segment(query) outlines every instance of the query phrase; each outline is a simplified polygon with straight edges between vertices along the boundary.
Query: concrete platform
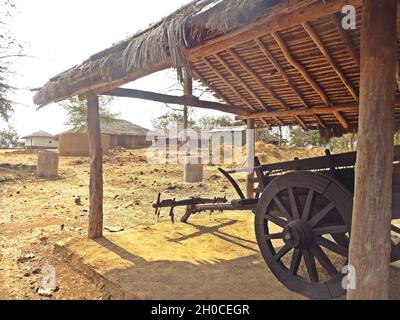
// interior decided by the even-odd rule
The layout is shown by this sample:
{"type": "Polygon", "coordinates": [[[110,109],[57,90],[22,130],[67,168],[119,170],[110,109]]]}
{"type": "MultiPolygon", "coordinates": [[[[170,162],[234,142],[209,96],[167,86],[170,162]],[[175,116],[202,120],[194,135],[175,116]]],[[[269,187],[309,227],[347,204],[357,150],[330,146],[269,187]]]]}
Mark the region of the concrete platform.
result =
{"type": "Polygon", "coordinates": [[[104,238],[97,241],[78,239],[56,245],[55,251],[73,267],[103,286],[106,293],[113,298],[118,299],[231,299],[235,300],[246,299],[303,299],[305,298],[288,290],[278,282],[268,269],[258,251],[253,229],[253,216],[248,213],[227,213],[192,217],[190,224],[163,222],[150,227],[142,227],[114,234],[107,233],[104,238]]]}

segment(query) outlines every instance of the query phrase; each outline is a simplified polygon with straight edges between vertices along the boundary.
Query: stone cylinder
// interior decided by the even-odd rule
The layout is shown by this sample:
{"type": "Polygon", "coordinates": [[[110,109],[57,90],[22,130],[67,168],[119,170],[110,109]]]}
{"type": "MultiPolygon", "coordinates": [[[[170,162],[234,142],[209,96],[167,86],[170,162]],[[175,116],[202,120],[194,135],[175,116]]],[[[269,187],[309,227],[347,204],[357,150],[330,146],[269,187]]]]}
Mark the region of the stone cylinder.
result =
{"type": "Polygon", "coordinates": [[[38,158],[37,173],[40,177],[45,178],[54,178],[58,176],[59,155],[58,152],[46,151],[40,151],[38,155],[38,158]]]}
{"type": "Polygon", "coordinates": [[[203,180],[203,165],[201,161],[201,158],[197,157],[190,156],[186,156],[185,158],[184,169],[184,182],[187,183],[195,183],[202,182],[203,180]]]}

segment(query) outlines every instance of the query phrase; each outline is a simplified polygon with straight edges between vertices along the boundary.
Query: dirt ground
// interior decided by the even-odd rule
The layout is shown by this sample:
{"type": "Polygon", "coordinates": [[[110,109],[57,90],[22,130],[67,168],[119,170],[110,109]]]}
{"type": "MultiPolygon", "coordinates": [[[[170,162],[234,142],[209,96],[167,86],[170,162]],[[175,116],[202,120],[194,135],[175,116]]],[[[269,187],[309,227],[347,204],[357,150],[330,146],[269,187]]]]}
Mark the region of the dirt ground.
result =
{"type": "MultiPolygon", "coordinates": [[[[54,244],[59,241],[71,238],[77,238],[86,236],[88,218],[88,198],[89,158],[65,157],[60,158],[60,178],[52,180],[41,179],[34,174],[38,155],[32,151],[1,151],[0,156],[0,299],[98,299],[102,299],[102,287],[94,284],[62,262],[53,253],[54,244]],[[56,269],[58,290],[49,298],[38,296],[37,289],[43,279],[42,268],[49,265],[56,269]]],[[[149,226],[158,222],[151,205],[161,191],[164,198],[185,198],[193,195],[214,196],[227,196],[229,200],[236,197],[230,185],[217,171],[217,166],[206,166],[204,183],[186,184],[182,182],[183,171],[181,165],[151,165],[146,162],[146,150],[113,150],[104,160],[104,185],[105,226],[122,227],[127,230],[137,226],[149,226]]],[[[303,158],[323,154],[323,150],[316,148],[308,150],[280,150],[276,147],[259,144],[257,150],[263,162],[272,162],[288,160],[296,157],[303,158]]],[[[167,209],[160,218],[161,221],[169,219],[167,209]]],[[[245,176],[237,175],[238,181],[244,186],[245,176]]]]}

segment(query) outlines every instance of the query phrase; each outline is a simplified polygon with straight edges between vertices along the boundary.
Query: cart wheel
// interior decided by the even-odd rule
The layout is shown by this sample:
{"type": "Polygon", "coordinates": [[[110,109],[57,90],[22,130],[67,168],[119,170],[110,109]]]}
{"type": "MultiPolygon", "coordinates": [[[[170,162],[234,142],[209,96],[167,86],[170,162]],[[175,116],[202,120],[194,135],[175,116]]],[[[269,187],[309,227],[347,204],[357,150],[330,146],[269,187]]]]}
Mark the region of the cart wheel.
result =
{"type": "Polygon", "coordinates": [[[400,227],[397,226],[393,224],[391,226],[392,235],[391,248],[391,262],[395,262],[400,260],[400,227]]]}
{"type": "Polygon", "coordinates": [[[325,174],[301,171],[286,174],[276,178],[264,189],[256,210],[255,227],[257,241],[262,255],[270,269],[278,279],[289,289],[314,299],[333,299],[342,297],[346,292],[342,284],[345,275],[342,271],[347,262],[353,200],[353,196],[343,185],[333,178],[325,174]]]}

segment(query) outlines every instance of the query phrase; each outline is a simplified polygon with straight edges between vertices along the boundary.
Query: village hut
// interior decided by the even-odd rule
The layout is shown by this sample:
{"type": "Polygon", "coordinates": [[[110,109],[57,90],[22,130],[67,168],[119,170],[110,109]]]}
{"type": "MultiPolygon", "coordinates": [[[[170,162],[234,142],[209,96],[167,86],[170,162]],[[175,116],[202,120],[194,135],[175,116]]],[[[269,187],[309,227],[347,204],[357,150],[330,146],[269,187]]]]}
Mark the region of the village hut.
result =
{"type": "MultiPolygon", "coordinates": [[[[122,147],[127,149],[142,148],[151,145],[151,137],[149,137],[150,141],[148,141],[148,135],[151,131],[138,125],[132,123],[128,121],[119,119],[107,121],[101,121],[100,125],[102,137],[102,149],[105,154],[109,152],[109,150],[118,147],[122,147]]],[[[88,129],[86,124],[80,127],[71,129],[58,135],[59,141],[59,153],[63,156],[89,156],[89,148],[88,129]]]]}
{"type": "Polygon", "coordinates": [[[56,149],[58,146],[58,138],[55,136],[45,131],[41,130],[39,131],[38,131],[23,137],[21,139],[25,140],[25,148],[28,149],[56,149]]]}
{"type": "MultiPolygon", "coordinates": [[[[80,64],[50,79],[34,97],[35,104],[42,106],[74,96],[79,96],[88,101],[88,128],[91,159],[89,238],[101,238],[103,227],[103,195],[101,138],[99,116],[98,95],[138,98],[218,110],[235,114],[239,119],[247,121],[248,128],[298,125],[306,129],[318,129],[325,137],[339,136],[347,132],[358,131],[358,152],[355,170],[355,190],[349,262],[357,271],[357,289],[348,291],[348,298],[387,298],[389,285],[390,237],[391,206],[392,202],[393,144],[394,129],[400,118],[399,87],[398,60],[398,39],[397,0],[195,0],[147,29],[92,56],[80,64]],[[169,68],[176,68],[179,79],[185,82],[185,95],[180,97],[118,87],[142,77],[169,68]],[[200,100],[192,95],[191,78],[198,80],[213,93],[219,102],[200,100]]],[[[313,268],[312,259],[308,267],[313,268]]]]}

